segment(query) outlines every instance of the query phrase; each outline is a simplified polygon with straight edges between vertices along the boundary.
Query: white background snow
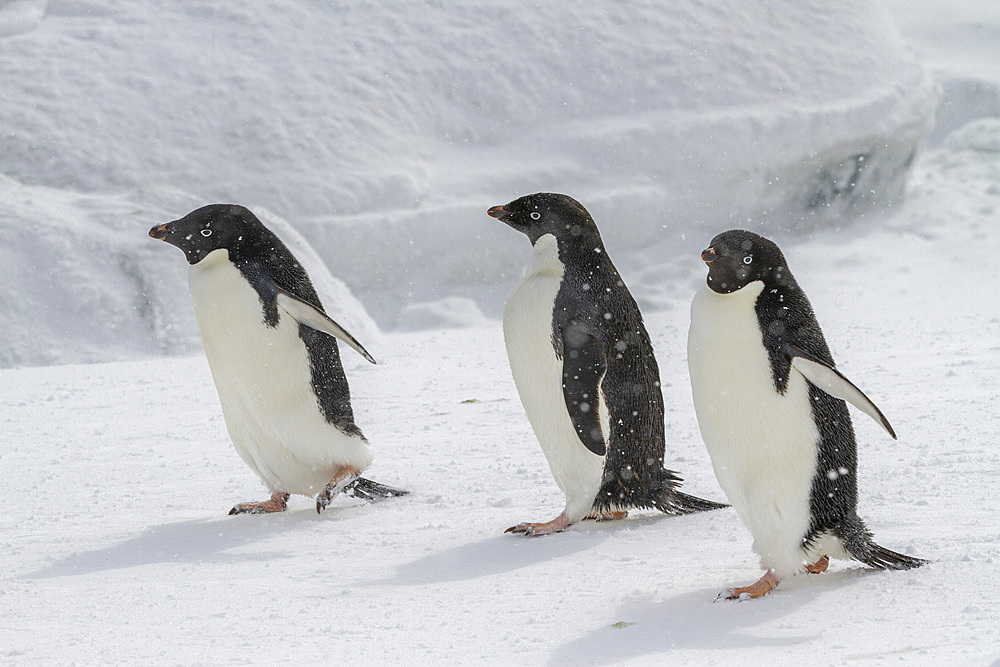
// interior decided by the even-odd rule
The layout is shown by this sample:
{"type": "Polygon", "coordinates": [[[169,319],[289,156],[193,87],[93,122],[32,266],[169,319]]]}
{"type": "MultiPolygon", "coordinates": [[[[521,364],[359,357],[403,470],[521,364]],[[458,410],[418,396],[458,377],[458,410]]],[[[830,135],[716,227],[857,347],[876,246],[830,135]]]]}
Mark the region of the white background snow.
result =
{"type": "Polygon", "coordinates": [[[360,663],[688,664],[893,662],[987,664],[1000,660],[1000,606],[991,588],[1000,571],[1000,453],[995,444],[1000,375],[1000,309],[995,293],[1000,249],[1000,6],[987,2],[806,2],[450,3],[390,5],[359,0],[335,8],[290,0],[251,4],[4,0],[0,6],[0,366],[0,478],[7,503],[0,517],[0,661],[12,664],[353,662],[360,663]],[[794,578],[762,601],[716,605],[716,592],[760,576],[748,535],[731,509],[675,519],[641,511],[621,522],[579,525],[560,535],[529,540],[500,534],[514,522],[552,518],[562,503],[510,382],[497,314],[529,253],[527,240],[485,216],[488,207],[540,189],[567,192],[591,208],[617,265],[643,309],[661,367],[667,409],[668,461],[695,494],[722,499],[693,417],[684,353],[690,298],[705,272],[697,254],[717,231],[740,225],[778,240],[817,312],[840,368],[879,404],[901,437],[895,442],[858,414],[860,511],[883,545],[934,560],[919,571],[885,574],[838,562],[823,576],[794,578]],[[215,200],[252,206],[305,258],[328,308],[380,361],[375,367],[344,351],[357,419],[377,450],[370,478],[413,490],[409,497],[370,505],[344,498],[319,517],[308,499],[294,497],[284,515],[227,517],[230,505],[267,494],[231,449],[193,322],[181,253],[144,235],[148,228],[215,200]]]}

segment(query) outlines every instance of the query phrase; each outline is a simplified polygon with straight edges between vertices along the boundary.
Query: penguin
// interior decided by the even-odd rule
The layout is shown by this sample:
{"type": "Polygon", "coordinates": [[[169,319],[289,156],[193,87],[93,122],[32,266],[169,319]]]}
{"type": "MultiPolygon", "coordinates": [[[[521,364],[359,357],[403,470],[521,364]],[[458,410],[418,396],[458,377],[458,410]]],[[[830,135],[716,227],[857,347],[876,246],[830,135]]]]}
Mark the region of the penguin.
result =
{"type": "Polygon", "coordinates": [[[928,561],[891,551],[875,543],[873,536],[857,513],[857,459],[855,435],[846,401],[874,419],[894,440],[897,434],[877,406],[838,370],[809,301],[794,278],[779,247],[771,241],[749,231],[733,230],[717,235],[701,256],[708,266],[708,278],[693,299],[688,344],[689,371],[697,420],[719,483],[750,533],[765,574],[753,585],[725,590],[719,598],[742,599],[765,596],[784,578],[804,572],[825,572],[830,558],[853,559],[877,569],[903,570],[918,567],[928,561]]]}
{"type": "Polygon", "coordinates": [[[598,228],[588,211],[574,199],[563,194],[537,193],[488,209],[488,214],[527,236],[534,247],[523,278],[511,292],[504,306],[503,331],[510,367],[519,397],[555,480],[567,499],[564,511],[551,521],[519,523],[504,532],[537,535],[557,532],[585,518],[601,520],[623,518],[631,508],[654,508],[666,514],[684,514],[726,506],[680,492],[681,476],[663,467],[665,450],[664,409],[658,369],[640,311],[604,247],[598,228]]]}
{"type": "Polygon", "coordinates": [[[197,209],[175,221],[153,227],[148,235],[180,248],[189,263],[189,285],[201,338],[220,400],[227,430],[238,453],[272,493],[268,500],[235,504],[229,514],[284,512],[291,493],[315,498],[319,514],[339,492],[367,500],[402,495],[407,493],[358,476],[372,463],[372,448],[354,420],[347,379],[342,366],[336,339],[340,339],[370,362],[376,362],[361,344],[326,314],[307,273],[285,245],[247,207],[217,203],[197,209]]]}

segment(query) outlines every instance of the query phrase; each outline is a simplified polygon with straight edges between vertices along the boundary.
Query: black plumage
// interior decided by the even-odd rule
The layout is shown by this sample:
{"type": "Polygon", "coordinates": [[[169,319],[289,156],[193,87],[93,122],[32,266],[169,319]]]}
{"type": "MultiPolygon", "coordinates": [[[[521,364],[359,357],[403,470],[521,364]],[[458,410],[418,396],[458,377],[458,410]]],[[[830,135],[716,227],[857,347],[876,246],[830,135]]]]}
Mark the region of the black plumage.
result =
{"type": "MultiPolygon", "coordinates": [[[[186,240],[181,247],[190,264],[196,264],[215,249],[224,248],[228,251],[230,260],[259,295],[263,321],[270,327],[276,326],[279,319],[277,298],[280,289],[323,312],[322,303],[306,271],[281,240],[272,232],[246,207],[229,204],[215,204],[200,207],[172,224],[171,237],[163,239],[172,242],[171,238],[186,240]]],[[[328,422],[349,435],[364,437],[360,429],[354,422],[349,386],[342,364],[336,338],[299,323],[298,332],[309,354],[312,387],[322,412],[328,422]]]]}
{"type": "MultiPolygon", "coordinates": [[[[716,236],[702,257],[709,262],[708,286],[715,291],[726,295],[760,280],[764,287],[757,299],[755,309],[763,340],[769,358],[775,390],[785,394],[794,357],[801,357],[834,369],[835,363],[810,302],[792,274],[780,249],[770,240],[745,230],[731,230],[716,236]]],[[[852,421],[845,401],[831,395],[809,382],[809,394],[813,419],[819,433],[817,469],[812,481],[810,496],[810,525],[801,542],[806,546],[827,532],[840,538],[846,550],[857,560],[878,569],[907,569],[921,565],[926,561],[888,550],[876,544],[871,533],[857,513],[857,446],[852,421]]],[[[884,427],[895,437],[891,427],[879,411],[884,427]]]]}
{"type": "MultiPolygon", "coordinates": [[[[289,298],[301,308],[313,312],[302,322],[296,315],[297,333],[308,354],[311,389],[319,411],[327,423],[348,436],[367,442],[360,428],[355,424],[349,387],[334,334],[347,342],[370,361],[375,362],[352,336],[326,315],[319,297],[305,269],[283,242],[247,208],[232,204],[213,204],[196,209],[180,219],[151,228],[149,235],[174,245],[183,251],[190,265],[198,264],[214,251],[225,249],[230,261],[257,294],[260,301],[262,325],[276,328],[280,322],[279,298],[289,298]]],[[[358,477],[344,488],[343,492],[367,498],[395,496],[407,493],[358,477]]]]}
{"type": "Polygon", "coordinates": [[[599,455],[606,454],[602,484],[592,506],[596,513],[635,508],[654,508],[673,515],[719,508],[726,506],[680,492],[681,476],[664,467],[665,442],[664,407],[658,369],[649,336],[637,305],[605,249],[596,225],[587,210],[572,198],[562,194],[540,193],[519,198],[489,213],[527,236],[533,245],[546,233],[556,237],[560,262],[566,266],[552,312],[552,345],[563,364],[563,390],[566,406],[582,445],[599,455]],[[601,386],[610,421],[610,435],[605,442],[596,408],[597,386],[601,386]]]}

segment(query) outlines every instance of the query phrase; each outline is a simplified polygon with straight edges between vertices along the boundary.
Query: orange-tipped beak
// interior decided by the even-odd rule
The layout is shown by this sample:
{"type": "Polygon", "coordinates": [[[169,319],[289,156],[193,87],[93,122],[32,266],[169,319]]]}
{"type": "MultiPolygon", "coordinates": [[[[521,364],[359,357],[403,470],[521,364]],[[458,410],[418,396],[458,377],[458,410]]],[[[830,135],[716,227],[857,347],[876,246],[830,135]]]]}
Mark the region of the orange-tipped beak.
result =
{"type": "Polygon", "coordinates": [[[163,224],[152,227],[149,232],[149,236],[155,239],[161,240],[165,239],[168,233],[167,224],[163,224]]]}
{"type": "Polygon", "coordinates": [[[494,206],[487,210],[487,214],[493,218],[500,219],[508,213],[501,204],[497,206],[494,206]]]}
{"type": "Polygon", "coordinates": [[[710,264],[715,261],[718,257],[718,256],[713,246],[705,250],[701,254],[701,258],[706,264],[710,264]]]}

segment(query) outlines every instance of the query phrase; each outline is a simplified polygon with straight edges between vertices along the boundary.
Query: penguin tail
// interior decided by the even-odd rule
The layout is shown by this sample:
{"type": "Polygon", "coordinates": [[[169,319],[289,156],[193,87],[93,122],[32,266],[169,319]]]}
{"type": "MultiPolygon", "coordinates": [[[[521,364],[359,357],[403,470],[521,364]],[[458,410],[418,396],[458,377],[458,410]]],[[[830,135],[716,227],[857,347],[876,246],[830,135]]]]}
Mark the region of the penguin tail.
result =
{"type": "Polygon", "coordinates": [[[666,514],[675,515],[687,514],[730,507],[729,505],[693,496],[671,488],[665,488],[655,503],[655,508],[666,514]]]}
{"type": "Polygon", "coordinates": [[[355,481],[345,487],[341,492],[351,497],[371,501],[381,500],[382,499],[407,495],[409,491],[398,489],[378,483],[363,477],[358,477],[355,481]]]}
{"type": "Polygon", "coordinates": [[[852,553],[855,559],[873,568],[883,570],[906,570],[919,567],[931,561],[895,552],[870,541],[862,554],[852,553]]]}
{"type": "Polygon", "coordinates": [[[875,543],[872,533],[867,528],[862,520],[855,515],[844,521],[836,532],[841,539],[844,546],[853,558],[866,565],[875,569],[886,570],[906,570],[915,568],[926,564],[930,561],[892,551],[875,543]]]}

